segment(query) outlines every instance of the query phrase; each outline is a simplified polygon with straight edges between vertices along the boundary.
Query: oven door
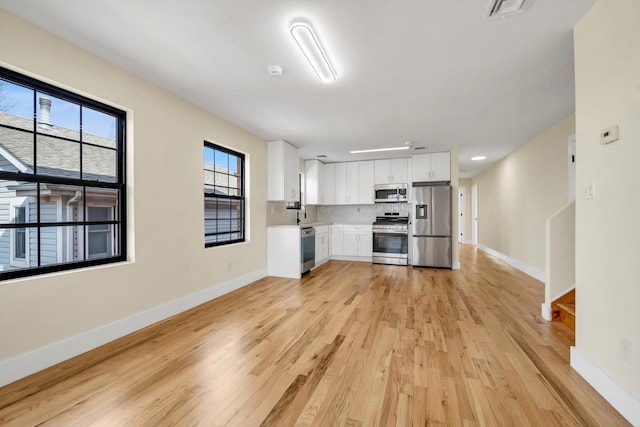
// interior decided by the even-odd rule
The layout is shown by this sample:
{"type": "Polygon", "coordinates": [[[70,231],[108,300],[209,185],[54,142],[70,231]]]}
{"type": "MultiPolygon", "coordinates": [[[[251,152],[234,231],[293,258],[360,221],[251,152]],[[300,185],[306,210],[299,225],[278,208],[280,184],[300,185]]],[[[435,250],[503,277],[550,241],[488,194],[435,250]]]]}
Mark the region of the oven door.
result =
{"type": "Polygon", "coordinates": [[[373,231],[373,256],[377,257],[408,259],[408,234],[403,232],[373,231]]]}

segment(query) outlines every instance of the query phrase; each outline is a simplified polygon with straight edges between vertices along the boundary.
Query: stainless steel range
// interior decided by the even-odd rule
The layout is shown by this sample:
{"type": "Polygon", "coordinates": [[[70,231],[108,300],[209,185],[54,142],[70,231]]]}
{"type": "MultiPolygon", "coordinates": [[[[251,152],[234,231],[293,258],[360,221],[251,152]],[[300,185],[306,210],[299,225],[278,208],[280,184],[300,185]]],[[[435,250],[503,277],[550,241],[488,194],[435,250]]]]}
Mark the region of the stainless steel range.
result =
{"type": "Polygon", "coordinates": [[[376,222],[373,223],[373,263],[401,265],[408,265],[408,216],[389,216],[378,216],[376,222]]]}

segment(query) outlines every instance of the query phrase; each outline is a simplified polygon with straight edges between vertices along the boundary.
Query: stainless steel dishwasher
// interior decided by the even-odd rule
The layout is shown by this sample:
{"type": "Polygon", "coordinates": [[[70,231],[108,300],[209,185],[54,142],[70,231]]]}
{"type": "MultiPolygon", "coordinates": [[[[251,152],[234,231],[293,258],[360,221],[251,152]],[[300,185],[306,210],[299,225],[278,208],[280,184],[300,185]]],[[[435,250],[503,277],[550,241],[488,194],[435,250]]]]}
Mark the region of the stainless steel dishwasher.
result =
{"type": "Polygon", "coordinates": [[[305,227],[300,229],[301,239],[301,274],[305,273],[315,266],[315,229],[312,227],[305,227]]]}

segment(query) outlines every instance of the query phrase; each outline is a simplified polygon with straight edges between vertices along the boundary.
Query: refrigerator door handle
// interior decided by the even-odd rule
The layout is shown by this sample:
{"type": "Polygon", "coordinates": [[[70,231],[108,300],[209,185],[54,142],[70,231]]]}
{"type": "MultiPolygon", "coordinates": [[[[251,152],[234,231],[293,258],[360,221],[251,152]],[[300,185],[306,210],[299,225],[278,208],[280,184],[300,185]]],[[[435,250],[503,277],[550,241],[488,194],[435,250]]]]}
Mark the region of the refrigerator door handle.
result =
{"type": "Polygon", "coordinates": [[[427,213],[428,211],[428,205],[416,205],[416,219],[428,219],[427,213]]]}

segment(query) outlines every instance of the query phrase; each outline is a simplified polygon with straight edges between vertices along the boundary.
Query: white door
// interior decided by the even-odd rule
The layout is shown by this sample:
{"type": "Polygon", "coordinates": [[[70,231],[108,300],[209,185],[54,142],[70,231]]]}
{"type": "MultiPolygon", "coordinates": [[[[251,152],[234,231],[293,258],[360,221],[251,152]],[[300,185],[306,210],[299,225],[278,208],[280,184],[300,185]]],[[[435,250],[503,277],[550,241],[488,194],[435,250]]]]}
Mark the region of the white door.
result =
{"type": "Polygon", "coordinates": [[[459,216],[458,214],[459,222],[459,240],[458,238],[459,243],[465,243],[466,239],[466,217],[465,213],[466,199],[465,195],[466,191],[465,187],[459,187],[459,216]]]}
{"type": "Polygon", "coordinates": [[[568,201],[575,200],[576,192],[576,161],[576,140],[575,135],[570,136],[568,140],[568,158],[569,186],[568,201]]]}
{"type": "Polygon", "coordinates": [[[474,245],[478,245],[479,240],[478,231],[478,190],[477,185],[475,182],[472,186],[471,202],[472,206],[471,205],[472,213],[472,240],[474,245]]]}

